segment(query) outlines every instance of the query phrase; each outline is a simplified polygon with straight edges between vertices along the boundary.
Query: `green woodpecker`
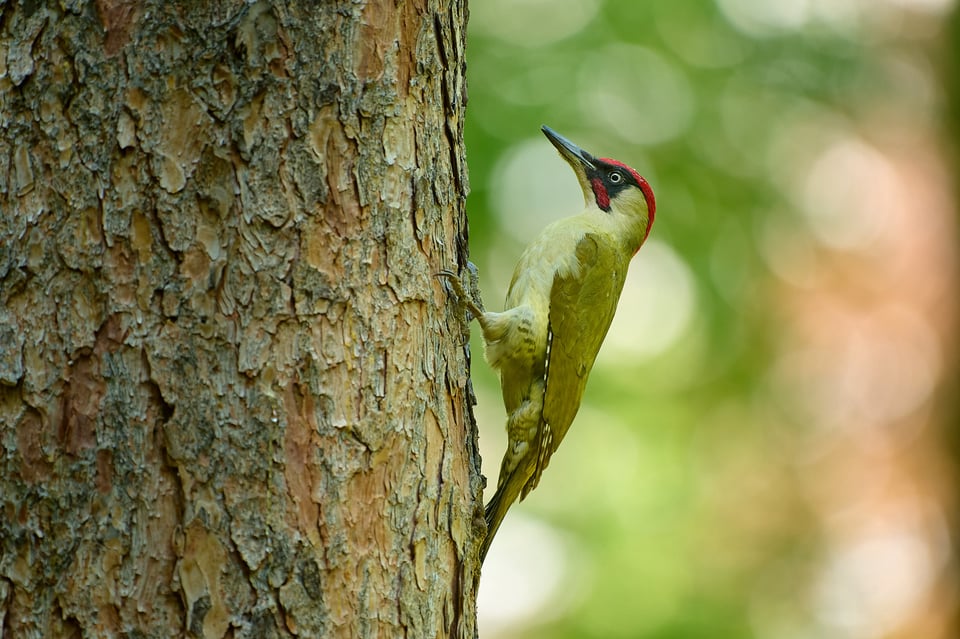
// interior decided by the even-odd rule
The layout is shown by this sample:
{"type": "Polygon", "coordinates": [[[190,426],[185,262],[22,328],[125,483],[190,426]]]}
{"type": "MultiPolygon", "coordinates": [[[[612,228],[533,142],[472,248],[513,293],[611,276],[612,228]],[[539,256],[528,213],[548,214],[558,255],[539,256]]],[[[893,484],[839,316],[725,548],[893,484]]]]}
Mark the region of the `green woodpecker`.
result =
{"type": "Polygon", "coordinates": [[[521,500],[535,487],[577,413],[589,374],[615,313],[629,263],[649,235],[655,216],[655,198],[649,183],[633,169],[617,160],[594,157],[544,125],[542,131],[576,173],[587,206],[581,213],[550,224],[521,255],[508,290],[503,313],[484,312],[467,296],[459,279],[450,271],[439,273],[450,282],[452,290],[481,325],[487,362],[499,372],[507,418],[508,446],[502,461],[496,492],[484,510],[488,530],[479,554],[482,561],[503,518],[518,496],[521,500]]]}

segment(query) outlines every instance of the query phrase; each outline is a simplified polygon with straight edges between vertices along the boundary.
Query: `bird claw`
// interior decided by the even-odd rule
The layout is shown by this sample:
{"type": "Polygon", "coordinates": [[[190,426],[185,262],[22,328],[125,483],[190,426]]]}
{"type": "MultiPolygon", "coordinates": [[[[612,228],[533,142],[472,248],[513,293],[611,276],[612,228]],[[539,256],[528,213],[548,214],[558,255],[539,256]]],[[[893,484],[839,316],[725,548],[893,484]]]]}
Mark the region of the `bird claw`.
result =
{"type": "Polygon", "coordinates": [[[476,318],[482,317],[484,311],[481,306],[474,301],[473,297],[466,292],[462,281],[456,273],[448,269],[443,269],[434,274],[437,277],[442,278],[447,286],[448,290],[452,291],[454,297],[456,297],[459,304],[467,310],[476,318]]]}
{"type": "Polygon", "coordinates": [[[442,279],[455,296],[463,300],[467,298],[462,282],[458,275],[452,271],[447,269],[443,269],[433,275],[442,279]]]}

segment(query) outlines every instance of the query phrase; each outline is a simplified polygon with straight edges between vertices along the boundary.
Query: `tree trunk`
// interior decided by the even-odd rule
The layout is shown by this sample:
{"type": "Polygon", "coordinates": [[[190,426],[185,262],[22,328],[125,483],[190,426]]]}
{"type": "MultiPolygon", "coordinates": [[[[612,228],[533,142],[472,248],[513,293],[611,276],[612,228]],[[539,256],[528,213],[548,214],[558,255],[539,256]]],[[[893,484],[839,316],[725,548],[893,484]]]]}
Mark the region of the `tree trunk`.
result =
{"type": "Polygon", "coordinates": [[[251,637],[474,637],[478,531],[482,532],[481,481],[460,321],[432,273],[466,264],[466,170],[463,159],[465,0],[288,3],[76,1],[6,4],[0,11],[0,417],[3,438],[0,582],[0,617],[4,637],[142,636],[251,637]]]}

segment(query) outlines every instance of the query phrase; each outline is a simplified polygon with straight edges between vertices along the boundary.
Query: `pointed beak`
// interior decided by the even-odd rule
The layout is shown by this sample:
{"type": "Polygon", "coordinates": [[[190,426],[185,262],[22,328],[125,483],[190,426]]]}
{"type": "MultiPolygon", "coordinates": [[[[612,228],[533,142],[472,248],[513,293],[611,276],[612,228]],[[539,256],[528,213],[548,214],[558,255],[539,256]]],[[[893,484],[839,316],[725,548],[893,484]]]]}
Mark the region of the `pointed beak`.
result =
{"type": "Polygon", "coordinates": [[[585,173],[585,169],[595,169],[594,160],[593,156],[574,144],[569,140],[547,126],[543,125],[540,129],[573,168],[579,176],[585,173]]]}

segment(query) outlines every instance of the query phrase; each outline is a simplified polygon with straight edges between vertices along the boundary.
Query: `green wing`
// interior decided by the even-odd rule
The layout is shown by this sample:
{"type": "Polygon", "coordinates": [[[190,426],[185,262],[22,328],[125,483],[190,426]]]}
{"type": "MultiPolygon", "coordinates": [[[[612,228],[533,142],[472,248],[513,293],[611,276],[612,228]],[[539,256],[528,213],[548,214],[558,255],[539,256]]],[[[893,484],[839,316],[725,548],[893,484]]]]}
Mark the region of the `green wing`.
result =
{"type": "Polygon", "coordinates": [[[576,252],[581,274],[556,275],[551,292],[546,377],[542,418],[538,440],[536,469],[524,487],[522,497],[535,488],[543,471],[568,430],[578,410],[588,377],[598,352],[613,319],[626,274],[629,258],[593,234],[587,234],[577,243],[576,252]]]}

